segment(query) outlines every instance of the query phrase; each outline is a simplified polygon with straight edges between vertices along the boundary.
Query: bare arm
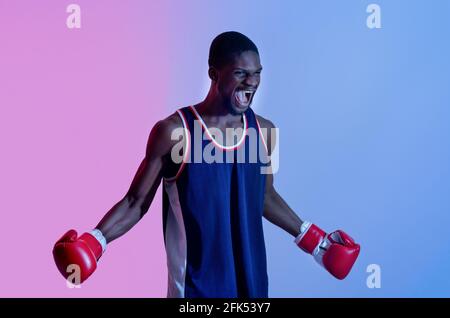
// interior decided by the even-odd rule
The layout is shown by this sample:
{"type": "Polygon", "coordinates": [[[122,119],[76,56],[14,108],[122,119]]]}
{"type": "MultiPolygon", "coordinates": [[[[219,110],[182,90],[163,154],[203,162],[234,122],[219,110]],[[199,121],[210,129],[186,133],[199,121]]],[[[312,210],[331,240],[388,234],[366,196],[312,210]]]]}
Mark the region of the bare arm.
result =
{"type": "Polygon", "coordinates": [[[166,155],[171,152],[172,145],[179,141],[171,141],[171,131],[182,124],[176,114],[160,121],[153,127],[148,140],[146,154],[137,171],[130,187],[125,196],[109,210],[99,223],[96,228],[102,232],[108,243],[121,236],[133,227],[145,214],[148,210],[153,200],[162,178],[166,155]]]}
{"type": "Polygon", "coordinates": [[[269,174],[266,180],[266,189],[264,205],[264,217],[272,223],[278,226],[295,237],[297,237],[300,233],[300,228],[303,222],[288,205],[275,189],[273,185],[273,175],[269,174]]]}
{"type": "MultiPolygon", "coordinates": [[[[267,174],[266,179],[266,185],[263,215],[267,220],[281,228],[295,237],[299,235],[301,226],[303,222],[278,193],[275,188],[273,182],[273,174],[267,174]]],[[[270,155],[275,147],[275,132],[273,123],[259,116],[257,117],[262,128],[266,128],[267,130],[266,142],[270,155]]]]}

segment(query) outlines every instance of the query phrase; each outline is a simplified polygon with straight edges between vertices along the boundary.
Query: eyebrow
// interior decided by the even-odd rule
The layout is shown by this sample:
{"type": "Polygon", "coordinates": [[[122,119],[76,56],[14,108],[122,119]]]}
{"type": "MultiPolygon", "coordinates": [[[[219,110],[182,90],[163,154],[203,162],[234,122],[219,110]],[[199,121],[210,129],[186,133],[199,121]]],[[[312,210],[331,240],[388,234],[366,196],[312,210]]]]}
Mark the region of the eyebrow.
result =
{"type": "MultiPolygon", "coordinates": [[[[237,71],[238,70],[247,72],[247,70],[242,68],[236,68],[232,71],[237,71]]],[[[259,68],[254,72],[259,72],[263,70],[263,67],[261,67],[259,68]]]]}

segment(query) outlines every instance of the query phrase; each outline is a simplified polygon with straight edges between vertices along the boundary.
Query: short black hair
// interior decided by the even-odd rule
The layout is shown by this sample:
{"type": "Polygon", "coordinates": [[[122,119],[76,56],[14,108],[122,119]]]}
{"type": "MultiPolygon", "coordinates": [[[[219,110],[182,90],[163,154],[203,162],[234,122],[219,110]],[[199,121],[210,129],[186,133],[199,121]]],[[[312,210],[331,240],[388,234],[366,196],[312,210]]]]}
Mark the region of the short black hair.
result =
{"type": "Polygon", "coordinates": [[[251,40],[246,36],[241,33],[234,31],[230,31],[219,34],[212,42],[210,47],[208,63],[210,67],[214,67],[219,69],[228,63],[237,56],[246,51],[253,51],[259,55],[258,49],[252,40],[251,40]]]}

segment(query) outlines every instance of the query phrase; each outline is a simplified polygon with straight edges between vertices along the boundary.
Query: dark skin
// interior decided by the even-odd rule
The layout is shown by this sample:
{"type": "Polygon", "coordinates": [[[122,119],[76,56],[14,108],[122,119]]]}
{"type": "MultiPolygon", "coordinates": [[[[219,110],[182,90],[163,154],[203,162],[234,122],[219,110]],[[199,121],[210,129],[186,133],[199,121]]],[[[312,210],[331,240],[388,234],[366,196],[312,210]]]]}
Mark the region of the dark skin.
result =
{"type": "MultiPolygon", "coordinates": [[[[175,113],[156,123],[152,129],[147,143],[146,154],[137,171],[130,187],[124,198],[117,203],[109,210],[96,227],[102,232],[108,243],[123,235],[135,225],[147,212],[152,202],[163,177],[170,177],[174,175],[174,165],[170,158],[171,148],[181,140],[171,140],[172,130],[183,127],[181,120],[178,115],[175,113]]],[[[207,126],[217,128],[225,132],[225,128],[235,128],[242,127],[242,114],[249,108],[238,104],[234,97],[235,92],[241,89],[256,92],[260,82],[260,75],[262,68],[258,54],[251,51],[247,51],[235,57],[233,61],[220,68],[210,67],[209,72],[211,83],[207,97],[195,107],[207,126]]],[[[268,220],[295,237],[299,234],[302,221],[287,204],[275,189],[273,182],[273,174],[267,174],[263,216],[268,220]]],[[[266,128],[268,133],[265,137],[270,156],[275,146],[271,128],[275,128],[272,122],[260,116],[256,116],[262,128],[266,128]]]]}

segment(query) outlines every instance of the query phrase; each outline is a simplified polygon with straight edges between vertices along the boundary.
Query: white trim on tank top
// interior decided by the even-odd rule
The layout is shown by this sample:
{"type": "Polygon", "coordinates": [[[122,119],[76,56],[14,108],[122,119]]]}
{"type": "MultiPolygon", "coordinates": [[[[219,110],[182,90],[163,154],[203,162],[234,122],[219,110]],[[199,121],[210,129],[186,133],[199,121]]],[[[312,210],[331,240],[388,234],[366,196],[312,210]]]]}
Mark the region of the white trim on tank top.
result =
{"type": "Polygon", "coordinates": [[[215,140],[210,133],[208,128],[202,118],[198,113],[194,106],[191,105],[190,107],[199,121],[200,121],[208,136],[213,143],[218,147],[225,150],[233,150],[239,147],[243,142],[244,141],[247,134],[247,120],[244,112],[242,115],[243,121],[244,126],[243,129],[243,133],[240,140],[239,140],[237,144],[229,146],[225,146],[221,145],[217,142],[215,140]]]}

